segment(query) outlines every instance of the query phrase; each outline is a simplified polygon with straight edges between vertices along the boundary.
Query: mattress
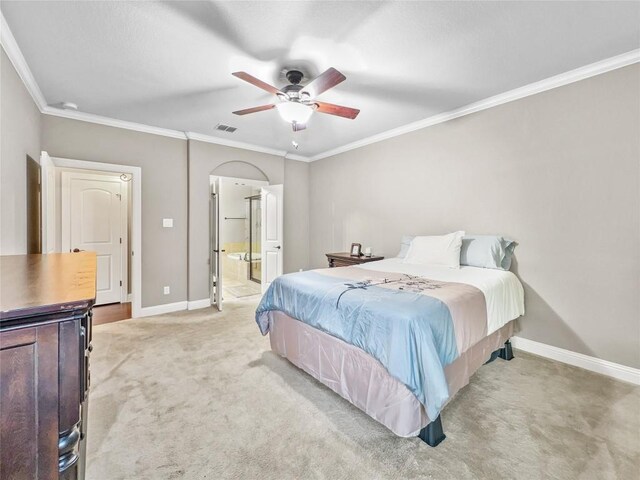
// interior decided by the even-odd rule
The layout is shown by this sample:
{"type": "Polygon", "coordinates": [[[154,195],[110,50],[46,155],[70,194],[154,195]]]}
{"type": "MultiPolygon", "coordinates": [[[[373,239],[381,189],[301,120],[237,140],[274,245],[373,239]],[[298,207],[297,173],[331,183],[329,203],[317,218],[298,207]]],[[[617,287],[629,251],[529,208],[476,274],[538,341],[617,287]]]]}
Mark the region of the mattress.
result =
{"type": "MultiPolygon", "coordinates": [[[[269,312],[271,327],[269,335],[272,350],[287,359],[392,431],[396,435],[403,437],[417,436],[421,429],[432,421],[427,414],[424,407],[413,393],[402,383],[390,375],[380,362],[362,350],[339,339],[295,319],[280,311],[269,312]]],[[[511,321],[477,343],[444,369],[451,400],[456,393],[468,383],[472,374],[489,359],[492,353],[503,345],[513,334],[514,322],[511,321]]]]}
{"type": "Polygon", "coordinates": [[[462,266],[458,269],[451,268],[409,264],[405,264],[401,258],[392,258],[363,264],[358,267],[365,270],[405,274],[422,277],[445,282],[453,282],[471,285],[479,289],[484,294],[487,313],[487,334],[491,334],[512,320],[524,314],[524,291],[521,283],[516,276],[510,271],[466,266],[462,266]]]}

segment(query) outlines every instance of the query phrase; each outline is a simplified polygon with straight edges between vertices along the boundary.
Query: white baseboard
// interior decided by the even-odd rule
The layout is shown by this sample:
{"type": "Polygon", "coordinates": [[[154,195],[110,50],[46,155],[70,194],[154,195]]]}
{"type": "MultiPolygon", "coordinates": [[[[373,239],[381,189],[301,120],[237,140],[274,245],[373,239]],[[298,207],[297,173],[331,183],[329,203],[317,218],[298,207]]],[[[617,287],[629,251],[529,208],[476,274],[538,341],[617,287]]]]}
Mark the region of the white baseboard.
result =
{"type": "Polygon", "coordinates": [[[210,299],[205,299],[194,301],[183,301],[141,308],[140,313],[137,317],[143,317],[168,313],[184,310],[192,310],[209,307],[210,305],[210,299]]]}
{"type": "Polygon", "coordinates": [[[211,306],[211,302],[209,298],[205,298],[207,299],[203,299],[194,301],[188,301],[187,309],[192,310],[210,307],[211,306]]]}
{"type": "Polygon", "coordinates": [[[145,307],[141,308],[139,317],[143,317],[162,314],[169,313],[177,311],[186,310],[188,305],[188,301],[181,301],[172,303],[153,306],[149,307],[145,307]]]}
{"type": "Polygon", "coordinates": [[[567,364],[612,377],[616,379],[628,382],[636,385],[640,385],[640,369],[634,368],[589,356],[516,336],[510,338],[514,348],[567,364]]]}

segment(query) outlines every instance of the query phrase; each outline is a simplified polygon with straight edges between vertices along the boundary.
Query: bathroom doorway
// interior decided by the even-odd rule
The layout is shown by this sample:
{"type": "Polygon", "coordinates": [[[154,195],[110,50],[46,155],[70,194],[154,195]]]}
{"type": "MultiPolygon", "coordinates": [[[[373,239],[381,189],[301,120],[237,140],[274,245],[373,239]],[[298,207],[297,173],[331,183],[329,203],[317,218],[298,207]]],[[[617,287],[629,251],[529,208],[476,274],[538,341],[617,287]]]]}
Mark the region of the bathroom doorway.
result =
{"type": "Polygon", "coordinates": [[[211,176],[211,241],[212,247],[211,290],[212,304],[218,305],[224,301],[242,298],[260,294],[262,290],[262,206],[261,189],[269,183],[264,181],[225,177],[211,176]]]}

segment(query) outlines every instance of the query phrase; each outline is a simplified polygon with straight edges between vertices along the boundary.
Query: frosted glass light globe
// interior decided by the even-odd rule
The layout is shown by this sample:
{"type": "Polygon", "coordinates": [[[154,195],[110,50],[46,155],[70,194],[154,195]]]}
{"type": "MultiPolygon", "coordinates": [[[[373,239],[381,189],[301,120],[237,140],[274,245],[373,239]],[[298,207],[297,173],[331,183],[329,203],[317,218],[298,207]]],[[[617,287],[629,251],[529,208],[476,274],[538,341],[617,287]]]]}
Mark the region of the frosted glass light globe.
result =
{"type": "Polygon", "coordinates": [[[306,124],[313,112],[313,108],[304,104],[296,102],[287,101],[276,104],[276,107],[282,119],[289,123],[306,124]]]}

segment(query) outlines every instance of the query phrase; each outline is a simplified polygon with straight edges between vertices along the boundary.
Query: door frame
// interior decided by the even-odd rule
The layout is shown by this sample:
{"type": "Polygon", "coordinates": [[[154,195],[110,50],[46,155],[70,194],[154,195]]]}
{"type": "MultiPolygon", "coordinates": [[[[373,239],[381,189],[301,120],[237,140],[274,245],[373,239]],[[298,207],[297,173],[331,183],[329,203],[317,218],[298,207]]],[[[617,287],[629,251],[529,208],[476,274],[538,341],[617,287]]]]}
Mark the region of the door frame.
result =
{"type": "Polygon", "coordinates": [[[61,190],[60,194],[61,198],[61,217],[60,221],[61,229],[61,252],[71,251],[72,246],[70,237],[71,227],[71,218],[69,210],[70,206],[71,183],[74,175],[82,176],[89,180],[95,180],[100,181],[106,178],[119,181],[120,185],[120,251],[121,249],[120,274],[121,281],[120,290],[120,303],[126,303],[128,298],[128,265],[129,261],[128,256],[128,240],[129,236],[128,227],[128,185],[120,179],[116,172],[105,172],[101,171],[94,174],[74,169],[69,169],[60,167],[61,183],[60,181],[61,190]]]}
{"type": "Polygon", "coordinates": [[[42,200],[41,189],[42,179],[40,163],[29,155],[26,155],[26,166],[25,170],[26,180],[26,196],[27,221],[26,228],[26,246],[28,254],[42,254],[42,200]]]}
{"type": "MultiPolygon", "coordinates": [[[[216,214],[217,226],[212,225],[212,215],[210,206],[209,223],[209,240],[208,244],[209,262],[209,298],[212,306],[214,304],[213,281],[213,277],[215,266],[213,256],[214,250],[220,250],[215,246],[216,242],[219,238],[221,230],[220,226],[222,225],[220,221],[219,215],[216,214]]],[[[216,192],[218,207],[222,198],[222,180],[226,181],[241,182],[251,186],[260,187],[269,186],[271,182],[264,180],[259,180],[236,177],[232,177],[221,175],[209,174],[209,183],[210,205],[213,200],[214,186],[216,182],[220,181],[218,191],[216,192]]],[[[223,273],[222,262],[220,262],[220,254],[223,252],[218,252],[218,257],[217,261],[220,280],[222,280],[223,273]]],[[[219,311],[222,309],[223,300],[222,295],[222,291],[219,292],[220,306],[216,305],[219,311]]]]}
{"type": "Polygon", "coordinates": [[[55,166],[49,155],[43,151],[40,158],[41,180],[41,198],[42,204],[41,209],[42,213],[41,230],[42,254],[55,253],[56,249],[56,201],[55,166]],[[53,175],[53,180],[50,176],[53,175]]]}
{"type": "Polygon", "coordinates": [[[220,257],[220,223],[219,219],[220,187],[221,182],[219,178],[210,178],[210,201],[209,205],[210,209],[209,216],[209,289],[210,305],[215,306],[218,311],[222,311],[222,284],[221,273],[222,271],[220,257]],[[214,284],[214,277],[215,279],[215,287],[214,284]]]}
{"type": "Polygon", "coordinates": [[[142,317],[141,297],[142,293],[142,251],[141,247],[142,225],[142,204],[141,200],[142,168],[133,166],[115,164],[71,159],[56,157],[50,157],[56,167],[110,172],[132,175],[131,184],[132,211],[131,220],[131,228],[128,233],[131,237],[131,275],[132,283],[131,287],[132,303],[132,317],[142,317]]]}

